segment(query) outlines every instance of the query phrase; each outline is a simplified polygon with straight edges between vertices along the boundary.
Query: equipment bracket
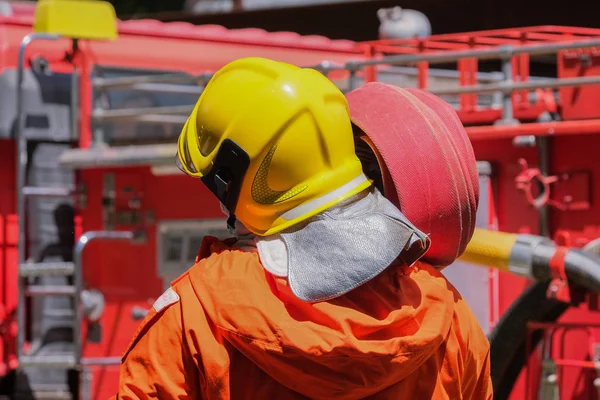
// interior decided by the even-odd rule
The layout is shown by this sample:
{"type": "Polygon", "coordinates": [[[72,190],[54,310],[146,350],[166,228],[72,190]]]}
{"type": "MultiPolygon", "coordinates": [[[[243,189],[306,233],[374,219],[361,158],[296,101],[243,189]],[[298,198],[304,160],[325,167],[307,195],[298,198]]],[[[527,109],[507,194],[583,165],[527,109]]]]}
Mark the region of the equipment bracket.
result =
{"type": "Polygon", "coordinates": [[[586,210],[590,208],[590,173],[587,171],[577,171],[565,172],[551,176],[544,176],[541,172],[539,168],[530,168],[526,159],[519,159],[519,163],[522,169],[521,173],[515,179],[515,184],[516,188],[524,192],[527,202],[537,209],[547,205],[562,211],[571,210],[586,210]],[[551,196],[551,187],[553,190],[553,196],[551,196]],[[540,191],[537,195],[533,193],[540,191]]]}

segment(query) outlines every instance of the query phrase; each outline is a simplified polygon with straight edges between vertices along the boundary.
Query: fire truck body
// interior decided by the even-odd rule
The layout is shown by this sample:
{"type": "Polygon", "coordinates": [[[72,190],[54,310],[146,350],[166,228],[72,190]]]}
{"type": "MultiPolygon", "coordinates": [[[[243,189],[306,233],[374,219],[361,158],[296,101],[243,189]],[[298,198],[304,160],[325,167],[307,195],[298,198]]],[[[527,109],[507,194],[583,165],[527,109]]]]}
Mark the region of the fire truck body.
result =
{"type": "MultiPolygon", "coordinates": [[[[70,196],[27,196],[27,259],[34,261],[74,262],[81,270],[85,291],[82,302],[86,317],[82,325],[83,398],[108,398],[116,388],[119,357],[148,309],[169,283],[192,264],[203,235],[228,236],[218,203],[200,183],[179,173],[174,164],[175,140],[181,126],[211,72],[235,58],[260,55],[304,66],[317,66],[345,91],[371,80],[430,89],[455,106],[472,139],[478,161],[482,194],[477,226],[509,232],[528,232],[551,236],[565,246],[591,246],[600,235],[600,214],[593,199],[600,197],[600,166],[593,160],[600,141],[599,87],[592,85],[600,74],[600,60],[594,46],[600,47],[600,30],[558,27],[544,27],[434,36],[420,40],[384,41],[357,43],[250,29],[229,31],[222,27],[141,21],[118,22],[119,36],[115,41],[83,41],[74,53],[69,39],[34,41],[26,48],[23,94],[24,135],[27,139],[29,158],[26,188],[66,189],[70,196]],[[535,55],[544,57],[542,66],[531,63],[535,55]],[[560,83],[553,77],[575,79],[569,83],[560,83]],[[530,77],[530,67],[543,72],[530,77]],[[547,63],[557,68],[548,73],[547,63]],[[446,64],[459,62],[453,70],[446,64]],[[72,245],[79,238],[73,257],[72,245]]],[[[0,257],[4,347],[0,349],[0,373],[8,374],[17,367],[15,338],[25,327],[17,324],[18,228],[16,193],[18,189],[14,135],[17,116],[17,59],[22,39],[31,32],[33,16],[25,12],[0,18],[3,45],[0,78],[0,160],[3,164],[0,191],[0,257]]],[[[580,362],[594,360],[597,331],[591,328],[555,335],[543,362],[535,358],[513,391],[512,399],[536,398],[540,389],[555,393],[559,384],[561,399],[582,394],[594,397],[595,366],[580,362]],[[565,358],[569,367],[556,367],[565,358]]],[[[458,262],[444,271],[468,302],[486,333],[490,333],[505,312],[531,282],[506,272],[458,262]]],[[[75,349],[70,329],[74,317],[69,299],[47,296],[26,303],[29,310],[26,341],[33,355],[52,357],[75,349]]],[[[64,364],[50,375],[47,367],[32,364],[25,368],[33,391],[68,390],[64,364]]],[[[591,302],[569,310],[560,322],[581,322],[587,326],[599,319],[591,302]]],[[[64,276],[43,276],[25,284],[54,288],[70,285],[64,276]]]]}

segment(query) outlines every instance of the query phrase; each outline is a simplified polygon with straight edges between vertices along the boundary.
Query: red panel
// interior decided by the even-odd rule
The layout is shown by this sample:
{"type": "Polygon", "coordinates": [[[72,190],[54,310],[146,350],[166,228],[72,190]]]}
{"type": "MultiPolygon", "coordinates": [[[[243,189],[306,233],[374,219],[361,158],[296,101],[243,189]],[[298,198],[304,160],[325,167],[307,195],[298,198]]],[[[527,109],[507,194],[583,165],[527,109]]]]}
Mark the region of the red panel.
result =
{"type": "Polygon", "coordinates": [[[14,311],[17,301],[16,282],[17,250],[16,246],[18,233],[16,224],[15,189],[15,149],[14,142],[10,140],[0,140],[0,272],[0,315],[3,332],[2,336],[3,342],[0,346],[0,376],[5,374],[7,370],[14,367],[16,354],[14,344],[14,332],[11,328],[13,321],[9,314],[14,311]]]}
{"type": "MultiPolygon", "coordinates": [[[[600,85],[588,85],[580,87],[568,87],[560,88],[560,98],[563,118],[569,120],[577,119],[596,118],[600,118],[600,110],[597,105],[600,104],[600,85]]],[[[600,75],[600,49],[593,49],[585,50],[583,49],[559,53],[558,63],[558,74],[559,78],[571,78],[596,76],[600,75]]]]}
{"type": "MultiPolygon", "coordinates": [[[[152,20],[134,20],[119,23],[120,38],[113,42],[84,42],[81,46],[82,50],[89,53],[94,63],[129,67],[180,70],[196,74],[217,69],[232,60],[247,56],[260,56],[305,66],[316,65],[325,60],[336,63],[344,63],[348,61],[362,58],[362,50],[355,42],[343,40],[331,40],[321,36],[303,36],[290,32],[278,32],[272,33],[257,29],[229,30],[223,27],[212,25],[196,26],[188,23],[178,22],[165,23],[152,20]]],[[[16,67],[18,47],[23,37],[31,31],[32,18],[28,16],[0,16],[0,28],[3,38],[2,58],[0,56],[0,71],[5,68],[16,67]]],[[[27,55],[42,54],[51,61],[62,59],[66,50],[70,49],[69,40],[48,42],[37,42],[30,45],[27,55]]],[[[53,69],[62,72],[58,66],[53,69]]],[[[62,67],[68,69],[67,64],[62,67]]]]}
{"type": "MultiPolygon", "coordinates": [[[[597,201],[600,197],[600,163],[596,162],[598,155],[597,150],[600,146],[600,135],[588,135],[586,136],[560,137],[553,138],[552,155],[553,173],[576,171],[584,171],[589,172],[591,179],[590,185],[592,208],[588,210],[579,210],[553,211],[550,216],[552,228],[564,230],[570,230],[584,234],[590,239],[598,236],[600,225],[600,214],[597,201]]],[[[582,246],[583,242],[576,240],[573,245],[582,246]]],[[[573,196],[578,188],[573,186],[573,196]]],[[[570,188],[565,186],[566,191],[570,188]]]]}
{"type": "MultiPolygon", "coordinates": [[[[537,212],[528,206],[523,195],[515,188],[514,179],[520,171],[517,159],[521,157],[526,158],[531,166],[538,166],[537,150],[514,147],[509,139],[488,140],[473,141],[478,160],[491,161],[494,166],[499,229],[511,232],[526,232],[537,233],[538,219],[537,212]]],[[[592,178],[590,187],[592,199],[600,198],[600,185],[597,180],[600,175],[600,164],[593,162],[597,158],[596,149],[600,148],[600,136],[596,135],[557,137],[552,139],[550,151],[551,157],[551,173],[587,170],[592,178]]],[[[558,229],[570,231],[575,245],[581,246],[591,239],[600,236],[600,216],[596,203],[592,201],[592,209],[560,211],[554,209],[550,210],[550,225],[553,231],[558,229]]],[[[581,398],[594,393],[589,378],[590,372],[580,367],[563,367],[561,378],[561,398],[581,398]]],[[[499,273],[499,293],[500,313],[504,312],[527,285],[529,281],[504,273],[499,273]]],[[[588,353],[587,348],[581,344],[585,339],[580,332],[572,332],[564,337],[562,358],[584,360],[588,353]]],[[[590,322],[599,320],[598,313],[592,313],[583,308],[569,309],[560,322],[590,322]]],[[[510,399],[525,399],[525,388],[524,373],[520,378],[510,399]]],[[[556,189],[550,196],[554,197],[559,193],[556,189]]],[[[600,332],[596,332],[596,337],[600,337],[600,332]]]]}
{"type": "MultiPolygon", "coordinates": [[[[153,211],[155,221],[138,225],[144,228],[148,236],[146,242],[142,244],[99,242],[90,245],[84,256],[85,279],[87,286],[96,288],[103,292],[107,303],[101,322],[103,330],[101,344],[87,343],[84,352],[84,357],[112,357],[119,356],[129,342],[139,323],[132,318],[132,309],[136,306],[147,309],[162,292],[163,283],[157,272],[157,249],[156,222],[167,220],[180,220],[204,218],[218,218],[222,216],[217,200],[200,182],[185,176],[153,176],[148,168],[124,168],[115,170],[93,171],[83,171],[81,176],[87,187],[87,206],[81,210],[84,223],[84,231],[103,229],[102,216],[102,202],[103,172],[116,172],[117,209],[125,210],[131,198],[131,192],[123,194],[123,187],[134,187],[134,192],[141,197],[140,209],[144,212],[153,211]]],[[[93,383],[94,398],[108,398],[116,389],[118,376],[116,367],[94,368],[93,383]]],[[[130,229],[134,226],[120,225],[116,229],[130,229]]]]}
{"type": "MultiPolygon", "coordinates": [[[[118,30],[120,35],[135,35],[147,37],[156,37],[221,42],[255,44],[263,46],[269,46],[331,51],[352,52],[357,51],[355,42],[348,40],[334,40],[318,35],[300,35],[294,32],[269,32],[257,28],[229,29],[219,25],[196,25],[186,22],[165,22],[149,19],[135,19],[137,20],[118,21],[118,30]]],[[[24,25],[31,26],[33,22],[34,6],[29,2],[22,4],[14,2],[17,7],[13,6],[13,15],[7,16],[0,16],[0,23],[24,25]]]]}
{"type": "MultiPolygon", "coordinates": [[[[473,142],[477,159],[490,162],[493,166],[495,191],[497,201],[496,206],[499,230],[511,232],[524,232],[537,233],[538,217],[537,212],[529,207],[523,195],[515,188],[514,178],[520,173],[519,158],[524,157],[532,164],[537,165],[537,154],[535,149],[529,148],[515,148],[510,140],[490,140],[473,142]]],[[[498,272],[497,277],[498,298],[497,298],[500,315],[505,311],[530,283],[528,280],[503,272],[498,272]]],[[[518,382],[513,393],[512,400],[521,400],[525,386],[523,376],[518,382]]]]}

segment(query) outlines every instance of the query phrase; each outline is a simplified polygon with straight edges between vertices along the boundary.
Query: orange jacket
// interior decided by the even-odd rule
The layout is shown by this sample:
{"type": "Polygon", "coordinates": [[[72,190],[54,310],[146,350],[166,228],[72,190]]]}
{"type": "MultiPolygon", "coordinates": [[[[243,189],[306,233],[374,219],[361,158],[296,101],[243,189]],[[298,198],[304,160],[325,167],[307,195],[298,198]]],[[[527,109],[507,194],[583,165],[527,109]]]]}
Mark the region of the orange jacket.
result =
{"type": "Polygon", "coordinates": [[[143,322],[123,357],[117,400],[140,399],[327,399],[344,400],[368,398],[373,399],[493,399],[489,369],[489,344],[468,306],[447,280],[433,267],[420,263],[410,268],[392,266],[379,276],[340,298],[315,304],[305,303],[295,298],[283,280],[268,274],[261,265],[257,253],[229,249],[221,242],[212,241],[204,250],[204,258],[177,280],[159,300],[143,322]]]}

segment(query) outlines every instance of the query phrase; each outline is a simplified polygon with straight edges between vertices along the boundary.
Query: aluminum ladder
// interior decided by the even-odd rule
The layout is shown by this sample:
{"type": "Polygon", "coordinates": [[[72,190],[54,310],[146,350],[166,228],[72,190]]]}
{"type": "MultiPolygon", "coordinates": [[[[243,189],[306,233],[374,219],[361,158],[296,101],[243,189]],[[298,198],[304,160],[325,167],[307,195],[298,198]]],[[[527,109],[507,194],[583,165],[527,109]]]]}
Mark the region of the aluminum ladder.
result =
{"type": "MultiPolygon", "coordinates": [[[[33,197],[69,197],[73,194],[71,188],[64,188],[27,186],[26,178],[28,163],[27,138],[25,132],[25,118],[23,92],[25,51],[30,42],[37,40],[57,40],[60,36],[42,33],[33,33],[24,38],[19,49],[17,79],[17,119],[15,137],[17,150],[16,179],[18,227],[18,290],[17,313],[17,356],[20,370],[29,367],[63,368],[76,370],[80,366],[81,354],[81,326],[83,317],[81,309],[81,287],[82,277],[74,262],[30,262],[25,259],[26,251],[26,215],[28,200],[33,197]],[[25,334],[28,323],[26,316],[26,298],[45,296],[70,296],[72,308],[72,331],[73,335],[72,352],[63,354],[41,355],[33,355],[25,354],[24,348],[25,342],[25,334]],[[72,284],[67,285],[29,284],[30,278],[41,278],[48,276],[74,277],[72,284]]],[[[72,110],[71,139],[77,131],[76,109],[72,110]]],[[[72,94],[77,98],[78,83],[76,71],[73,71],[72,94]]]]}

